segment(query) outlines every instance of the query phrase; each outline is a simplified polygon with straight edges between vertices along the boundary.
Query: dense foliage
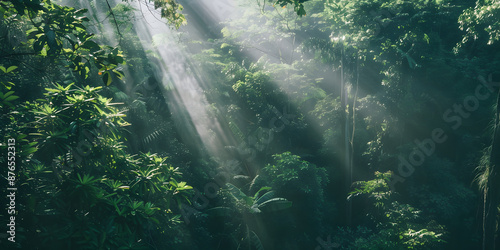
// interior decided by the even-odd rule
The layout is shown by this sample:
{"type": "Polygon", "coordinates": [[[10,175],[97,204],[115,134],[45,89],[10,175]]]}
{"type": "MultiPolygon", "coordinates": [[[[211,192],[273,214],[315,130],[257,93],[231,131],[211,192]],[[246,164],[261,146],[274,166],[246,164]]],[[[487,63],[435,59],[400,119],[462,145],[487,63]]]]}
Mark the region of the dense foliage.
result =
{"type": "Polygon", "coordinates": [[[98,1],[12,0],[0,2],[0,145],[2,212],[0,217],[5,230],[0,233],[1,249],[464,249],[499,249],[498,220],[500,201],[500,89],[500,1],[438,0],[305,0],[251,0],[218,1],[198,0],[98,1]]]}

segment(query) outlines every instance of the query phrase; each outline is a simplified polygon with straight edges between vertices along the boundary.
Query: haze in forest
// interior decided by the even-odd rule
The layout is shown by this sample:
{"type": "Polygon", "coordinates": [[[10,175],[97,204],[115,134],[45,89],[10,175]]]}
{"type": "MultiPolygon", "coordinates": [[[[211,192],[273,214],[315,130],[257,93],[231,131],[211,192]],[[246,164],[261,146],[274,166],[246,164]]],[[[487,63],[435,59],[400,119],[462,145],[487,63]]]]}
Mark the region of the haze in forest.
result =
{"type": "Polygon", "coordinates": [[[413,1],[389,0],[129,0],[12,0],[0,2],[0,157],[3,230],[0,234],[0,249],[318,249],[500,249],[497,233],[500,198],[500,133],[499,126],[500,47],[500,1],[417,0],[413,1]]]}

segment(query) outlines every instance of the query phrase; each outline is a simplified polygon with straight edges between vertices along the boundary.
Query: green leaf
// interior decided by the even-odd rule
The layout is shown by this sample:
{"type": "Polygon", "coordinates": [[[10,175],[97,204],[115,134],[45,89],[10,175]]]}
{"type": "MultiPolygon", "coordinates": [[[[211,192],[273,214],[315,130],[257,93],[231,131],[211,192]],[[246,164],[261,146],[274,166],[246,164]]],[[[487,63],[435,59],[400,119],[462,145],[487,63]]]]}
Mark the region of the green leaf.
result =
{"type": "Polygon", "coordinates": [[[306,12],[304,8],[302,7],[304,6],[300,6],[297,11],[297,14],[300,16],[305,16],[306,14],[306,12]]]}
{"type": "Polygon", "coordinates": [[[255,204],[259,205],[273,198],[274,196],[274,191],[270,191],[266,193],[259,198],[255,203],[255,204]]]}
{"type": "Polygon", "coordinates": [[[28,136],[25,134],[20,134],[19,136],[18,134],[17,140],[20,140],[25,138],[26,137],[28,136]]]}
{"type": "Polygon", "coordinates": [[[6,99],[4,98],[6,98],[14,93],[14,91],[10,91],[6,93],[2,96],[0,96],[0,98],[6,99]]]}
{"type": "Polygon", "coordinates": [[[46,34],[48,44],[51,49],[57,49],[56,35],[54,31],[51,29],[47,31],[46,34]]]}
{"type": "Polygon", "coordinates": [[[8,67],[6,71],[3,72],[8,73],[9,73],[18,68],[17,66],[10,66],[9,69],[8,67]]]}
{"type": "Polygon", "coordinates": [[[31,148],[23,149],[21,153],[21,154],[26,155],[32,154],[33,153],[37,151],[37,148],[29,147],[31,148]]]}
{"type": "Polygon", "coordinates": [[[82,48],[89,49],[90,52],[93,53],[97,51],[101,50],[101,47],[95,42],[91,40],[89,40],[87,41],[80,46],[82,48]]]}
{"type": "Polygon", "coordinates": [[[252,205],[250,204],[252,203],[248,204],[250,199],[251,202],[251,198],[246,195],[238,188],[232,184],[231,183],[227,183],[226,185],[228,188],[234,199],[235,198],[237,200],[244,200],[248,205],[252,205]]]}
{"type": "Polygon", "coordinates": [[[10,96],[6,98],[5,97],[4,101],[10,101],[8,102],[15,100],[19,98],[18,96],[10,96]]]}
{"type": "Polygon", "coordinates": [[[430,40],[429,36],[426,34],[424,34],[424,42],[425,40],[428,45],[430,41],[430,40]]]}
{"type": "Polygon", "coordinates": [[[287,200],[283,198],[275,198],[264,202],[257,207],[263,212],[274,212],[286,209],[291,207],[292,206],[292,202],[287,200]]]}
{"type": "Polygon", "coordinates": [[[118,70],[113,70],[113,74],[114,72],[115,74],[116,75],[118,79],[123,79],[124,75],[122,71],[118,70]]]}
{"type": "Polygon", "coordinates": [[[254,200],[256,200],[258,198],[261,191],[269,190],[272,188],[270,187],[262,187],[262,188],[258,190],[254,196],[254,200]]]}
{"type": "Polygon", "coordinates": [[[103,82],[107,85],[105,86],[109,86],[112,82],[112,79],[111,75],[107,70],[104,74],[103,72],[102,80],[103,78],[103,82]]]}
{"type": "Polygon", "coordinates": [[[45,44],[47,39],[45,35],[42,35],[33,45],[33,50],[34,48],[35,52],[40,52],[43,48],[45,44]]]}

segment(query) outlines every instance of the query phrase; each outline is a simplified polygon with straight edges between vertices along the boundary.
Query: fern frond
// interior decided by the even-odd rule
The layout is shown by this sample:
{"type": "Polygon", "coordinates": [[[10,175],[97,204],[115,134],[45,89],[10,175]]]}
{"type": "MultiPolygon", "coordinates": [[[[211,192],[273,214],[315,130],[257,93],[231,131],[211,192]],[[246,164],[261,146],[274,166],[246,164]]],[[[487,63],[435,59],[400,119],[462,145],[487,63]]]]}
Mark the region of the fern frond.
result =
{"type": "Polygon", "coordinates": [[[162,135],[164,134],[163,128],[161,128],[154,131],[148,135],[143,139],[143,143],[146,144],[148,144],[157,139],[162,135]]]}

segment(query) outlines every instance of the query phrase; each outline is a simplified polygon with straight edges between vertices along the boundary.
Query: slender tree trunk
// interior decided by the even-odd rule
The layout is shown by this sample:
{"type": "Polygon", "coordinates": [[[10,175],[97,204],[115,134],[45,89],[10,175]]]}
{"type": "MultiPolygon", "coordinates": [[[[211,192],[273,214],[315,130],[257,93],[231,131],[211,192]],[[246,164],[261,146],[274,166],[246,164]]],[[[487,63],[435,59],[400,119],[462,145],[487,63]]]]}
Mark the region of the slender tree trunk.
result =
{"type": "MultiPolygon", "coordinates": [[[[343,157],[345,169],[345,181],[346,197],[350,190],[350,187],[352,183],[351,163],[350,162],[350,147],[349,119],[347,105],[347,101],[348,97],[347,90],[344,77],[344,46],[342,43],[341,56],[341,94],[340,92],[341,100],[342,119],[341,124],[342,136],[344,140],[344,157],[343,157]]],[[[346,199],[346,209],[345,207],[346,215],[346,225],[350,226],[352,222],[352,202],[346,199]]]]}
{"type": "Polygon", "coordinates": [[[356,107],[358,94],[359,86],[359,56],[357,53],[356,62],[356,86],[354,94],[354,97],[352,101],[352,119],[350,135],[350,174],[349,179],[350,183],[353,183],[353,179],[354,157],[354,138],[356,126],[356,107]]]}
{"type": "Polygon", "coordinates": [[[500,90],[497,97],[494,132],[492,146],[489,158],[490,158],[488,169],[488,179],[487,184],[484,190],[484,199],[483,222],[483,250],[494,250],[496,247],[495,243],[496,239],[497,225],[497,218],[499,202],[500,175],[497,170],[500,166],[500,90]]]}

